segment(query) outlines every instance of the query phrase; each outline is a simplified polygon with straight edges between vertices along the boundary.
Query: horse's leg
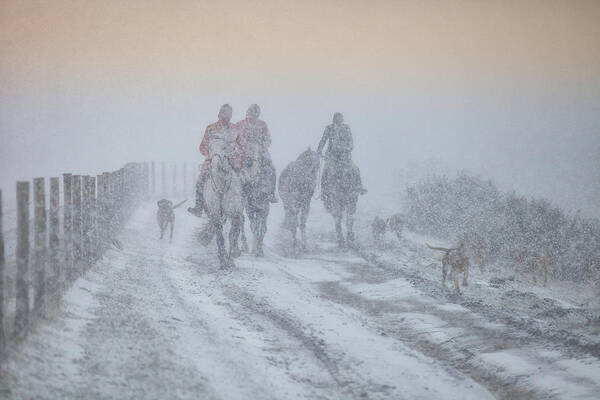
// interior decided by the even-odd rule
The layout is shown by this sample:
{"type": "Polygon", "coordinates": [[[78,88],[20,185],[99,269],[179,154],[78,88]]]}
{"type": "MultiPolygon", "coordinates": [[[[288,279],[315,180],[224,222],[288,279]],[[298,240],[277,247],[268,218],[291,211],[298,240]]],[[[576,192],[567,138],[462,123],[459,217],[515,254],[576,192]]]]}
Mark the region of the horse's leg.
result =
{"type": "Polygon", "coordinates": [[[309,198],[308,204],[303,205],[300,214],[300,219],[301,241],[301,249],[304,253],[307,249],[306,225],[310,207],[310,200],[309,198]]]}
{"type": "Polygon", "coordinates": [[[251,230],[253,234],[253,245],[252,254],[257,257],[262,257],[261,238],[261,211],[257,211],[255,210],[249,215],[251,230]]]}
{"type": "Polygon", "coordinates": [[[257,217],[256,212],[254,209],[253,211],[248,213],[248,218],[250,222],[250,226],[252,234],[252,253],[255,257],[257,254],[258,245],[257,234],[257,217]]]}
{"type": "Polygon", "coordinates": [[[444,257],[442,260],[442,285],[445,290],[446,287],[447,267],[447,263],[444,257]]]}
{"type": "Polygon", "coordinates": [[[453,279],[456,293],[459,294],[461,294],[459,283],[459,273],[457,268],[455,267],[457,266],[452,266],[451,268],[451,272],[453,279]]]}
{"type": "Polygon", "coordinates": [[[245,217],[243,213],[243,211],[240,220],[240,225],[241,243],[242,251],[246,253],[249,251],[247,240],[245,233],[245,217]]]}
{"type": "Polygon", "coordinates": [[[257,252],[257,256],[264,257],[263,244],[264,238],[266,234],[267,230],[267,220],[269,212],[269,203],[266,203],[263,209],[258,213],[257,218],[258,222],[257,231],[258,229],[257,235],[258,247],[257,252]]]}
{"type": "Polygon", "coordinates": [[[238,216],[231,219],[231,226],[229,234],[229,239],[230,249],[229,253],[230,257],[235,258],[239,257],[241,253],[238,246],[238,240],[240,232],[241,226],[242,217],[238,216]]]}
{"type": "Polygon", "coordinates": [[[170,224],[170,242],[172,242],[174,227],[175,220],[173,219],[170,224]]]}
{"type": "Polygon", "coordinates": [[[227,254],[225,248],[225,240],[223,234],[223,226],[221,222],[215,222],[214,226],[216,233],[216,240],[218,248],[218,256],[220,263],[221,268],[226,268],[228,263],[227,260],[227,254]]]}
{"type": "Polygon", "coordinates": [[[353,229],[354,218],[352,214],[350,212],[346,211],[346,224],[347,238],[348,246],[350,247],[354,247],[355,245],[355,237],[353,229]]]}
{"type": "Polygon", "coordinates": [[[298,216],[298,209],[292,206],[285,210],[286,213],[284,223],[284,227],[290,231],[292,239],[291,252],[292,256],[297,256],[298,242],[297,238],[298,216]]]}
{"type": "Polygon", "coordinates": [[[354,215],[356,212],[356,207],[358,200],[358,196],[355,194],[351,195],[345,203],[344,201],[344,207],[346,215],[346,219],[347,237],[349,247],[354,248],[356,244],[355,241],[355,236],[353,228],[354,220],[354,215]]]}
{"type": "Polygon", "coordinates": [[[345,247],[345,241],[342,230],[342,215],[341,211],[336,210],[333,214],[334,219],[337,238],[337,242],[339,247],[345,247]]]}
{"type": "Polygon", "coordinates": [[[264,208],[260,211],[259,216],[259,256],[262,257],[264,256],[263,245],[264,238],[266,234],[267,230],[267,222],[270,209],[269,203],[268,202],[264,204],[264,208]]]}
{"type": "Polygon", "coordinates": [[[164,235],[165,232],[167,227],[164,221],[162,221],[159,223],[160,231],[160,239],[163,239],[164,235]]]}

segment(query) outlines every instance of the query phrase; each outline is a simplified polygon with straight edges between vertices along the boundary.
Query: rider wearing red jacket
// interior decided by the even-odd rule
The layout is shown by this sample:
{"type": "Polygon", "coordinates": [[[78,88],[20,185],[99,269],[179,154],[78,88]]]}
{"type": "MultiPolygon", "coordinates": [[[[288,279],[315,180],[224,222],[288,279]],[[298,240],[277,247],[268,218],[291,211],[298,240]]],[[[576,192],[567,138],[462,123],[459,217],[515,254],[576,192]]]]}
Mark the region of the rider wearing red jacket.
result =
{"type": "Polygon", "coordinates": [[[278,201],[275,195],[276,179],[276,172],[269,153],[269,147],[271,143],[271,136],[267,124],[258,118],[261,112],[260,108],[257,104],[253,104],[247,109],[246,118],[235,124],[235,128],[238,133],[237,140],[238,148],[241,153],[246,166],[253,162],[262,162],[266,164],[266,170],[268,174],[270,195],[269,202],[275,203],[278,201]],[[253,146],[258,146],[258,154],[250,154],[253,146]],[[255,161],[251,157],[256,157],[255,161]]]}
{"type": "Polygon", "coordinates": [[[200,169],[200,174],[196,186],[196,202],[194,208],[188,208],[189,212],[196,216],[200,217],[204,206],[203,188],[209,173],[210,153],[211,145],[214,140],[222,140],[225,147],[229,162],[235,170],[240,170],[243,157],[243,151],[240,147],[237,140],[237,131],[231,123],[232,109],[229,104],[225,104],[219,109],[218,121],[207,126],[199,148],[200,153],[205,156],[205,160],[200,169]]]}

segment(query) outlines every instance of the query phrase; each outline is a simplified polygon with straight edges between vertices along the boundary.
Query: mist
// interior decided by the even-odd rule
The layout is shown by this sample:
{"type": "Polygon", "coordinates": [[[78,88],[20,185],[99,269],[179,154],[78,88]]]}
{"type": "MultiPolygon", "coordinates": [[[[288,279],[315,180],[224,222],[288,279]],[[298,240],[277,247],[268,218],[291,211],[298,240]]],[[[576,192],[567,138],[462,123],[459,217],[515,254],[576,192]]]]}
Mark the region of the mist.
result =
{"type": "Polygon", "coordinates": [[[44,398],[359,399],[597,399],[600,389],[600,1],[594,0],[309,0],[295,1],[265,0],[89,0],[1,1],[0,11],[0,399],[44,398]],[[315,153],[321,140],[328,146],[324,154],[315,153]]]}
{"type": "Polygon", "coordinates": [[[309,146],[315,147],[335,111],[342,112],[355,137],[354,159],[362,171],[365,187],[374,192],[401,192],[405,183],[431,173],[451,175],[462,169],[495,181],[501,188],[548,199],[567,210],[581,209],[585,215],[600,216],[600,53],[596,45],[598,6],[591,2],[571,7],[565,2],[479,7],[462,3],[452,6],[379,3],[373,15],[360,17],[367,3],[353,1],[346,8],[336,1],[295,7],[259,2],[249,6],[234,1],[213,7],[183,1],[173,8],[135,3],[127,7],[114,3],[84,6],[58,1],[52,5],[4,3],[0,9],[0,81],[0,184],[12,200],[15,180],[72,172],[99,173],[132,161],[203,161],[197,149],[206,125],[215,121],[220,104],[231,103],[235,121],[242,119],[249,104],[258,103],[273,135],[272,156],[278,171],[309,146]],[[325,26],[330,18],[348,22],[330,30],[325,26]],[[397,25],[385,11],[397,11],[397,25]],[[303,23],[301,16],[313,16],[303,23]]]}

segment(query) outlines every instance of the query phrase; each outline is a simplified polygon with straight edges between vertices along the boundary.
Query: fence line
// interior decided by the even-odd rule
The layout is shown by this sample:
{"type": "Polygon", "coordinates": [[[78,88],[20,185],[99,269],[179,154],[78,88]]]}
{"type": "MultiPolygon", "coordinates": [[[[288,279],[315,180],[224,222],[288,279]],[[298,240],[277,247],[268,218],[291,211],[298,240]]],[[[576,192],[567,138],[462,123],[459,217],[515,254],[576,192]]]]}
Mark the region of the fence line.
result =
{"type": "Polygon", "coordinates": [[[142,200],[155,199],[158,195],[187,197],[193,195],[197,174],[196,168],[189,168],[188,162],[170,163],[153,161],[149,163],[128,163],[123,168],[93,176],[64,173],[62,177],[36,178],[31,182],[16,182],[17,205],[12,215],[16,215],[16,227],[6,227],[7,222],[3,207],[2,191],[0,189],[0,356],[4,354],[7,344],[26,337],[32,326],[58,305],[62,293],[100,258],[108,248],[118,246],[115,237],[142,200]],[[61,178],[62,182],[62,204],[61,199],[61,178]]]}
{"type": "MultiPolygon", "coordinates": [[[[2,191],[0,188],[0,321],[4,321],[4,282],[5,258],[3,230],[3,220],[2,197],[2,191]]],[[[5,336],[4,327],[2,322],[0,322],[0,351],[5,348],[5,343],[6,341],[5,336]]]]}
{"type": "Polygon", "coordinates": [[[158,162],[152,161],[144,168],[149,168],[146,174],[148,183],[148,187],[146,196],[150,198],[165,197],[171,196],[176,197],[182,196],[183,197],[193,195],[195,191],[195,185],[197,178],[197,168],[195,168],[196,163],[184,161],[180,163],[175,163],[163,161],[158,162]]]}
{"type": "Polygon", "coordinates": [[[29,274],[29,245],[30,241],[29,234],[29,216],[30,182],[17,182],[17,197],[18,209],[17,222],[18,226],[17,233],[16,274],[16,304],[14,334],[19,337],[27,336],[29,324],[29,284],[28,280],[29,274]]]}
{"type": "Polygon", "coordinates": [[[84,176],[65,173],[62,177],[63,192],[62,207],[60,201],[60,179],[56,177],[49,178],[49,192],[46,196],[46,178],[35,178],[32,182],[17,182],[17,208],[16,251],[14,264],[6,260],[2,205],[2,194],[0,190],[0,355],[5,354],[5,349],[11,342],[23,339],[40,318],[45,318],[51,309],[57,305],[64,290],[89,269],[115,241],[111,241],[142,201],[150,197],[150,169],[147,164],[131,163],[116,171],[103,173],[97,176],[84,176]],[[29,218],[33,199],[33,221],[29,218]]]}

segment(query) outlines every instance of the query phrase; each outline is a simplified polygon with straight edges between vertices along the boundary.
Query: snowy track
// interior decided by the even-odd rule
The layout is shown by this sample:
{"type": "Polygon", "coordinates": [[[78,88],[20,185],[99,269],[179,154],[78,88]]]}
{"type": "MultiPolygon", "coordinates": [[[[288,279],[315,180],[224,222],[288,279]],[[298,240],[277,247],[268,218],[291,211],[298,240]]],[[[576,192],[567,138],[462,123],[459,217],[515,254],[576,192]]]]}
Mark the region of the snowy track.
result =
{"type": "MultiPolygon", "coordinates": [[[[451,302],[425,281],[411,283],[410,272],[391,262],[369,262],[355,254],[330,250],[326,242],[302,259],[286,259],[272,227],[265,260],[244,255],[230,271],[219,270],[213,247],[204,248],[197,246],[198,221],[179,212],[173,242],[158,241],[152,205],[139,209],[120,237],[125,250],[111,252],[67,293],[59,314],[42,324],[19,349],[13,351],[1,369],[0,398],[131,398],[282,399],[286,398],[379,399],[594,398],[600,390],[600,364],[595,355],[558,346],[555,341],[536,337],[457,300],[451,302]]],[[[270,226],[278,226],[279,208],[275,208],[270,226]]],[[[406,262],[420,262],[414,257],[406,262]]]]}

